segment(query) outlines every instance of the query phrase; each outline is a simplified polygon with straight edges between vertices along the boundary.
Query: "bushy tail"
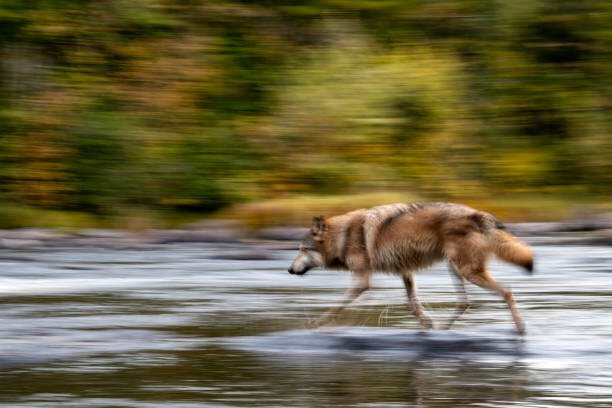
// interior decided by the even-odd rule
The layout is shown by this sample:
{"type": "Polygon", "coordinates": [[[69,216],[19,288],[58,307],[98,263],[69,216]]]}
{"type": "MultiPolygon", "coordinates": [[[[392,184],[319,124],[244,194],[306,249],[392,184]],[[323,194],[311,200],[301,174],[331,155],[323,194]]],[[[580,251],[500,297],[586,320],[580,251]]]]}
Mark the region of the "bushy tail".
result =
{"type": "Polygon", "coordinates": [[[499,229],[495,229],[492,234],[492,247],[493,251],[497,257],[506,262],[523,267],[527,272],[532,273],[533,271],[534,259],[533,251],[525,244],[521,242],[518,238],[507,232],[499,229]]]}

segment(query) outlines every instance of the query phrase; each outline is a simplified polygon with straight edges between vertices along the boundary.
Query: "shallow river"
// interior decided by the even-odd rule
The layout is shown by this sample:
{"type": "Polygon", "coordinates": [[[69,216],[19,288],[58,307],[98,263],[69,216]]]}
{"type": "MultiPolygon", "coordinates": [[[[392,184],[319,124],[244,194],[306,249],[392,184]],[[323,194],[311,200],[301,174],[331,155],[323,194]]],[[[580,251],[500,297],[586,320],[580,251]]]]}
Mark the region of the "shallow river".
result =
{"type": "MultiPolygon", "coordinates": [[[[407,309],[402,282],[396,277],[378,274],[373,281],[373,289],[346,311],[333,328],[306,330],[306,323],[340,299],[351,278],[345,273],[315,270],[300,278],[286,273],[293,251],[271,251],[271,260],[237,261],[214,259],[237,248],[220,245],[169,245],[163,249],[138,251],[98,249],[0,251],[0,407],[303,407],[355,406],[360,407],[446,407],[467,406],[490,407],[612,407],[612,247],[538,246],[536,273],[531,277],[512,267],[493,262],[492,274],[500,283],[512,288],[527,327],[527,336],[516,336],[511,317],[503,302],[479,288],[469,286],[473,306],[450,330],[421,331],[407,309]]],[[[452,315],[455,298],[453,282],[444,264],[417,276],[420,298],[436,322],[442,324],[452,315]]]]}

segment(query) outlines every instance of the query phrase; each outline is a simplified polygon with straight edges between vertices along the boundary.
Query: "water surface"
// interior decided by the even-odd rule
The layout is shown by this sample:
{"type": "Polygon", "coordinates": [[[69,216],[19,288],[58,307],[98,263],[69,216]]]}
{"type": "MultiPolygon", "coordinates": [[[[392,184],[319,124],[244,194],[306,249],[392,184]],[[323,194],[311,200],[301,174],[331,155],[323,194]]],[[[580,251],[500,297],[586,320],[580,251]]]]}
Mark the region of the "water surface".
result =
{"type": "MultiPolygon", "coordinates": [[[[342,315],[336,326],[317,330],[306,330],[306,323],[339,300],[350,281],[349,274],[318,270],[299,278],[285,272],[294,254],[290,251],[271,251],[271,260],[237,261],[216,259],[238,249],[230,245],[181,244],[154,250],[71,249],[0,251],[0,407],[241,407],[254,406],[313,407],[344,406],[367,407],[450,407],[461,406],[612,407],[612,250],[607,247],[538,246],[536,275],[524,275],[518,269],[498,263],[492,264],[492,273],[499,282],[512,288],[529,332],[525,337],[516,336],[509,312],[497,297],[471,285],[469,289],[474,306],[449,330],[421,331],[407,309],[401,281],[396,277],[378,274],[373,281],[373,289],[342,315]]],[[[444,264],[417,276],[420,297],[436,322],[442,323],[452,315],[455,298],[453,283],[444,264]]]]}

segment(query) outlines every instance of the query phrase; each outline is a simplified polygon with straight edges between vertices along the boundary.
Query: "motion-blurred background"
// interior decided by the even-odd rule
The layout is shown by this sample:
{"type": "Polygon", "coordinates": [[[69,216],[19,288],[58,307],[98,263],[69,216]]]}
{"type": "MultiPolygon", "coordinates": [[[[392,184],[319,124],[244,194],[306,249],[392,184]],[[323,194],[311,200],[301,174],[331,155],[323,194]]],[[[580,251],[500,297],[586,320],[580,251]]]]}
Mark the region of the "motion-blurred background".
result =
{"type": "Polygon", "coordinates": [[[329,212],[399,200],[455,200],[488,209],[507,219],[555,219],[583,211],[609,210],[612,180],[612,3],[606,0],[506,0],[320,0],[316,1],[62,0],[1,1],[0,6],[0,227],[47,226],[107,226],[135,228],[164,226],[204,215],[240,218],[253,224],[298,223],[315,212],[329,212]]]}

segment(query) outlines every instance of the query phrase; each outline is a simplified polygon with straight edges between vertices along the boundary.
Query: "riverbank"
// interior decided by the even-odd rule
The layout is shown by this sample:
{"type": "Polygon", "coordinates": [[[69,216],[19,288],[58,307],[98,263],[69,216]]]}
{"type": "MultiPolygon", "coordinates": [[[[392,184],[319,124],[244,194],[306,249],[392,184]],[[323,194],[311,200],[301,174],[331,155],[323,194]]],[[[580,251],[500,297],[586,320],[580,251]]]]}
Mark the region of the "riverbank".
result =
{"type": "Polygon", "coordinates": [[[57,210],[0,202],[0,230],[25,228],[48,229],[65,231],[86,230],[120,230],[137,231],[160,230],[179,228],[205,220],[234,220],[250,230],[260,230],[264,228],[308,225],[313,216],[341,214],[359,208],[364,208],[395,202],[451,201],[489,212],[505,223],[520,222],[554,222],[562,220],[590,219],[595,214],[612,213],[612,198],[578,193],[570,196],[551,191],[544,191],[540,193],[503,194],[492,192],[489,196],[429,197],[410,192],[392,191],[378,191],[362,193],[319,195],[306,194],[287,196],[226,206],[212,212],[201,212],[179,208],[135,206],[109,208],[100,213],[80,211],[57,210]]]}
{"type": "MultiPolygon", "coordinates": [[[[231,250],[225,257],[236,259],[260,259],[265,258],[266,249],[288,249],[295,248],[297,243],[304,235],[307,229],[302,227],[270,227],[252,230],[236,220],[206,220],[171,229],[151,229],[140,231],[109,229],[93,229],[63,230],[36,228],[6,229],[0,231],[0,249],[65,248],[93,247],[119,249],[154,249],[168,245],[193,244],[226,244],[231,250]]],[[[604,213],[590,217],[560,222],[540,222],[506,223],[508,230],[531,244],[592,245],[612,245],[612,213],[604,213]]]]}

